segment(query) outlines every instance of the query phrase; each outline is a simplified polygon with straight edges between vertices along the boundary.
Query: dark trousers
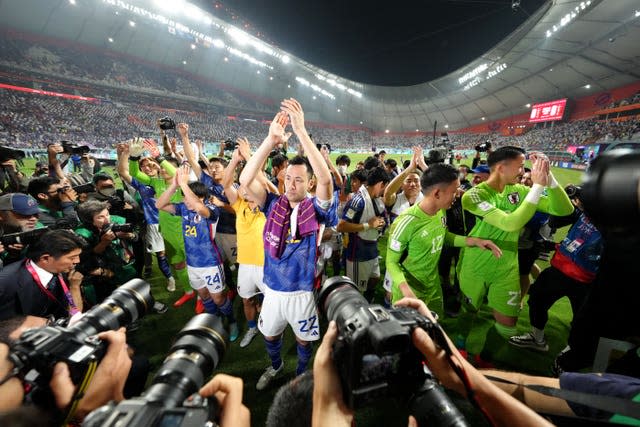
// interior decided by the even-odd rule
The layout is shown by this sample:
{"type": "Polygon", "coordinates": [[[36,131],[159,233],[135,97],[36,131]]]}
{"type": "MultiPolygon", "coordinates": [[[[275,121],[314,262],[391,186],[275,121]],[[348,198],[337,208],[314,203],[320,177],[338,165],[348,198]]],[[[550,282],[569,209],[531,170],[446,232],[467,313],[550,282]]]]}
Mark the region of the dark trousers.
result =
{"type": "Polygon", "coordinates": [[[541,273],[530,289],[528,302],[529,308],[529,314],[531,325],[538,329],[543,330],[548,320],[548,311],[554,303],[561,298],[566,296],[569,298],[574,316],[577,314],[585,299],[590,289],[590,285],[575,280],[567,276],[551,265],[541,273]]]}

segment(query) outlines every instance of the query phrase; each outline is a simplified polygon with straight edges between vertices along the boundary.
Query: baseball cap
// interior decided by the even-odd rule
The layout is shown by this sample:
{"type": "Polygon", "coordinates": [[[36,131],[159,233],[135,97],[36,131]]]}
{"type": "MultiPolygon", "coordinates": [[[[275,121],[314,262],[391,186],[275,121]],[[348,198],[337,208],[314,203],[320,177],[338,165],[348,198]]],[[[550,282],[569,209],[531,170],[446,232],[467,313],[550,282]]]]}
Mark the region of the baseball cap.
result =
{"type": "Polygon", "coordinates": [[[11,193],[0,196],[0,211],[12,211],[22,215],[30,215],[39,214],[40,212],[37,201],[30,195],[19,193],[11,193]]]}
{"type": "Polygon", "coordinates": [[[484,173],[489,174],[490,172],[490,168],[486,165],[478,165],[475,169],[471,169],[471,172],[474,173],[484,173]]]}

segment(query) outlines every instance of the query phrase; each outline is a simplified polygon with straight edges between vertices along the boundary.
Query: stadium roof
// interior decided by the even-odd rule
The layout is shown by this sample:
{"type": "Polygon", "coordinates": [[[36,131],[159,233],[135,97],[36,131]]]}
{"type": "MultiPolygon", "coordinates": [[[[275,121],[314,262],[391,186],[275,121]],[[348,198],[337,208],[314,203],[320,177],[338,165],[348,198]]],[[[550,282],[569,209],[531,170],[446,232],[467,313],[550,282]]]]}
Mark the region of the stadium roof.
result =
{"type": "Polygon", "coordinates": [[[455,129],[527,111],[526,104],[561,98],[575,98],[640,80],[640,7],[637,0],[591,0],[581,1],[559,0],[547,2],[516,30],[479,58],[444,77],[419,85],[404,87],[387,87],[362,84],[344,79],[253,37],[213,15],[205,13],[182,0],[63,0],[42,2],[38,0],[6,0],[0,3],[0,21],[4,26],[112,50],[214,79],[220,83],[278,101],[284,97],[296,97],[302,102],[309,120],[365,126],[374,130],[397,132],[430,131],[437,120],[437,130],[455,129]]]}

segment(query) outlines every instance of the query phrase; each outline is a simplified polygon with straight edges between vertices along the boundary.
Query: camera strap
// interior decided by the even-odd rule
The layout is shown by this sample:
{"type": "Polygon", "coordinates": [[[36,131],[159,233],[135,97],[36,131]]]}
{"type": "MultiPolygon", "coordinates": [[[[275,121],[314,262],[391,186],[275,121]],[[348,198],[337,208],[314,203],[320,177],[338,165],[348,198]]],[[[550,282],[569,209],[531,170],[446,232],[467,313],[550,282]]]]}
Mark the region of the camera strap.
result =
{"type": "MultiPolygon", "coordinates": [[[[61,274],[58,274],[53,276],[58,278],[57,279],[61,286],[66,299],[68,304],[68,308],[67,309],[71,317],[72,316],[80,312],[77,307],[73,299],[70,291],[66,284],[64,279],[61,274]]],[[[44,294],[51,300],[57,303],[59,303],[58,299],[51,293],[47,287],[43,285],[38,274],[31,264],[31,260],[27,259],[25,263],[25,267],[29,272],[35,282],[44,294]]]]}
{"type": "Polygon", "coordinates": [[[89,362],[87,369],[84,376],[75,393],[68,407],[62,426],[74,425],[73,419],[78,406],[81,399],[84,397],[85,393],[89,386],[97,369],[98,362],[95,358],[89,362]]]}
{"type": "Polygon", "coordinates": [[[528,384],[518,384],[505,379],[488,375],[484,376],[491,381],[520,386],[542,394],[604,411],[610,413],[621,415],[633,418],[640,419],[640,402],[635,402],[630,399],[626,399],[618,397],[607,396],[561,389],[547,386],[528,384]]]}

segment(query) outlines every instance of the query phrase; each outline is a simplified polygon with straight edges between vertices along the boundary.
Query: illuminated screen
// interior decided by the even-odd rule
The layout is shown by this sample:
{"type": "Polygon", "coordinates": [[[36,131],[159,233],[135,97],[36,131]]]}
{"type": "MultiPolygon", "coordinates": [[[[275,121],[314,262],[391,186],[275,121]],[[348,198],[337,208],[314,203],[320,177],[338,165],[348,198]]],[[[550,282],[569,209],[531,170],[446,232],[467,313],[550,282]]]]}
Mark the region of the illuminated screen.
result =
{"type": "Polygon", "coordinates": [[[562,99],[549,102],[533,105],[531,111],[529,122],[536,123],[541,122],[561,120],[563,118],[566,106],[567,99],[562,99]]]}
{"type": "Polygon", "coordinates": [[[43,90],[39,90],[35,89],[11,85],[0,83],[0,88],[5,89],[24,92],[49,96],[62,97],[60,98],[88,101],[97,101],[96,98],[74,95],[62,93],[43,90]]]}

